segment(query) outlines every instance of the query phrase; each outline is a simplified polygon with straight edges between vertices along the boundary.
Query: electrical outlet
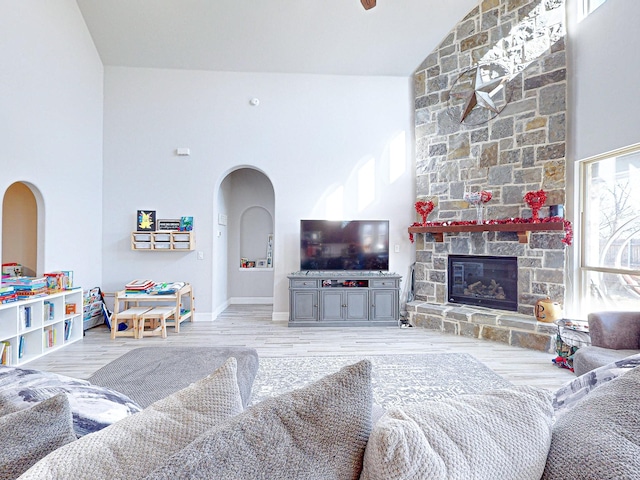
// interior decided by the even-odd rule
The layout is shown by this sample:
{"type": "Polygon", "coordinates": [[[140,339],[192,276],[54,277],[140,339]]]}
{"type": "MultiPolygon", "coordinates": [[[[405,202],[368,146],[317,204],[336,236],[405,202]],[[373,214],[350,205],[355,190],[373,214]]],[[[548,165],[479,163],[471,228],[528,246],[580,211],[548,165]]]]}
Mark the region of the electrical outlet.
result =
{"type": "Polygon", "coordinates": [[[399,253],[400,251],[400,245],[396,244],[394,247],[394,251],[395,253],[399,253]]]}
{"type": "Polygon", "coordinates": [[[198,251],[197,254],[197,259],[199,260],[203,260],[204,258],[204,252],[202,251],[198,251]]]}

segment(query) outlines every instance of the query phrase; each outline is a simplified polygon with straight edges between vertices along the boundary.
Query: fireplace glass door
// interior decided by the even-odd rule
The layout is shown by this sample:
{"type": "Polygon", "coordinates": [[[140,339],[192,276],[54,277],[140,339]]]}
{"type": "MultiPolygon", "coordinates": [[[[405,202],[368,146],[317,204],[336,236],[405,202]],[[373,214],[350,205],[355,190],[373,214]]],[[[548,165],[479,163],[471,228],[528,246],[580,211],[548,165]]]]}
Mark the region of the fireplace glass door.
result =
{"type": "Polygon", "coordinates": [[[449,255],[448,260],[448,302],[513,311],[517,311],[518,303],[517,257],[480,256],[466,255],[449,255]]]}

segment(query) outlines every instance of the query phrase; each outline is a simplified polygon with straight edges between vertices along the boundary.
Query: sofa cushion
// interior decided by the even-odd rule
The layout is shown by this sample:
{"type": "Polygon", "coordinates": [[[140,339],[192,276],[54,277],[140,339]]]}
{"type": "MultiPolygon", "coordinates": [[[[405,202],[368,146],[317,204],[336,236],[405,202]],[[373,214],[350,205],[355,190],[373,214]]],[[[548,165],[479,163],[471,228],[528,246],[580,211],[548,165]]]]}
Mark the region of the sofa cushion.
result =
{"type": "Polygon", "coordinates": [[[63,394],[58,394],[31,407],[0,417],[0,479],[15,479],[47,454],[68,443],[76,440],[73,428],[72,415],[67,397],[63,394]]]}
{"type": "Polygon", "coordinates": [[[75,434],[79,437],[101,429],[119,420],[142,410],[138,404],[123,394],[114,390],[94,385],[86,381],[39,370],[9,366],[0,366],[0,415],[6,414],[31,407],[37,403],[61,393],[66,393],[73,416],[75,434]]]}
{"type": "Polygon", "coordinates": [[[126,418],[98,432],[88,435],[59,449],[43,459],[26,472],[23,479],[59,478],[64,479],[137,479],[156,468],[165,458],[186,445],[203,432],[226,419],[242,411],[242,401],[236,379],[236,359],[232,357],[214,373],[184,389],[156,402],[140,413],[126,418]]]}
{"type": "Polygon", "coordinates": [[[640,478],[640,367],[636,367],[624,374],[594,389],[571,408],[558,417],[553,429],[552,441],[543,477],[546,480],[574,478],[613,479],[619,480],[640,478]]]}
{"type": "Polygon", "coordinates": [[[462,395],[443,400],[389,409],[374,427],[365,452],[362,480],[385,479],[493,479],[507,478],[511,480],[528,479],[540,479],[550,443],[553,412],[550,392],[532,387],[515,387],[477,394],[462,395]]]}
{"type": "Polygon", "coordinates": [[[372,392],[371,387],[371,364],[367,359],[297,390],[267,399],[251,407],[222,425],[207,432],[177,454],[166,458],[162,465],[146,478],[151,479],[173,479],[178,478],[201,479],[254,479],[258,478],[277,479],[357,479],[361,471],[363,455],[371,427],[372,392]]]}

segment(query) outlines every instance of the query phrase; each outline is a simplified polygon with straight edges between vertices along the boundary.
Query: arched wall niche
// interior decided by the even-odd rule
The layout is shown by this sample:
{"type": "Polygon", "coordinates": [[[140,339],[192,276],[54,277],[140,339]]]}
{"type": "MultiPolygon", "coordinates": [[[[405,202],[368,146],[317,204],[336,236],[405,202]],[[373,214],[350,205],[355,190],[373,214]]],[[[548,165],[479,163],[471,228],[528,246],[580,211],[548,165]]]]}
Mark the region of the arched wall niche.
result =
{"type": "Polygon", "coordinates": [[[266,259],[267,238],[273,233],[273,218],[270,212],[266,208],[259,206],[253,206],[248,208],[241,214],[240,221],[240,251],[241,257],[251,260],[266,259]]]}
{"type": "Polygon", "coordinates": [[[39,189],[29,182],[19,181],[10,185],[3,195],[2,208],[2,263],[17,263],[23,266],[22,274],[28,276],[35,276],[43,273],[44,233],[44,204],[42,195],[39,189]]]}

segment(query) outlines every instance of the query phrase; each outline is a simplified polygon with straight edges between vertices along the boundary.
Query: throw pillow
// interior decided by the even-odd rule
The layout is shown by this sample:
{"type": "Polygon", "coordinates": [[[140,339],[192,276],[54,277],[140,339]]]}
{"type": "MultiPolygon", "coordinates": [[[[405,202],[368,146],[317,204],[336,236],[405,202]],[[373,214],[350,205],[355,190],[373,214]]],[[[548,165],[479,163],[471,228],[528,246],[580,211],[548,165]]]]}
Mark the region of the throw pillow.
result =
{"type": "Polygon", "coordinates": [[[365,453],[362,480],[423,479],[494,479],[507,478],[511,480],[530,479],[538,480],[543,470],[550,443],[553,412],[550,392],[531,387],[514,387],[477,394],[461,395],[447,399],[391,409],[379,420],[372,432],[365,453]]]}
{"type": "Polygon", "coordinates": [[[0,437],[1,441],[0,456],[0,479],[15,479],[44,456],[60,447],[77,439],[74,433],[70,407],[65,394],[59,394],[51,398],[37,404],[31,408],[17,411],[0,417],[0,437]]]}
{"type": "Polygon", "coordinates": [[[58,478],[63,479],[137,479],[143,477],[159,465],[164,459],[188,444],[200,434],[226,419],[242,411],[242,402],[236,378],[237,362],[233,357],[211,375],[151,405],[142,412],[128,417],[98,432],[85,436],[73,443],[65,446],[47,456],[25,473],[22,479],[58,478]]]}
{"type": "Polygon", "coordinates": [[[202,435],[179,453],[166,458],[162,466],[145,478],[152,479],[173,479],[178,478],[201,479],[296,479],[341,480],[358,478],[362,467],[362,459],[371,427],[372,392],[371,385],[371,364],[367,359],[356,364],[345,367],[338,372],[297,390],[262,401],[236,417],[202,435]]]}
{"type": "Polygon", "coordinates": [[[571,479],[625,480],[638,479],[640,475],[640,367],[636,367],[624,374],[596,388],[560,416],[554,425],[552,441],[543,477],[544,480],[563,479],[571,479]]]}
{"type": "Polygon", "coordinates": [[[31,407],[37,403],[61,393],[66,393],[73,415],[75,432],[78,437],[101,429],[119,420],[142,410],[134,401],[119,392],[106,388],[93,385],[86,381],[52,373],[38,370],[8,366],[1,366],[0,371],[0,415],[31,407]]]}
{"type": "Polygon", "coordinates": [[[582,398],[595,388],[628,372],[632,369],[640,365],[640,354],[636,354],[608,364],[590,371],[572,380],[561,387],[555,392],[553,403],[557,416],[571,408],[582,398]]]}

